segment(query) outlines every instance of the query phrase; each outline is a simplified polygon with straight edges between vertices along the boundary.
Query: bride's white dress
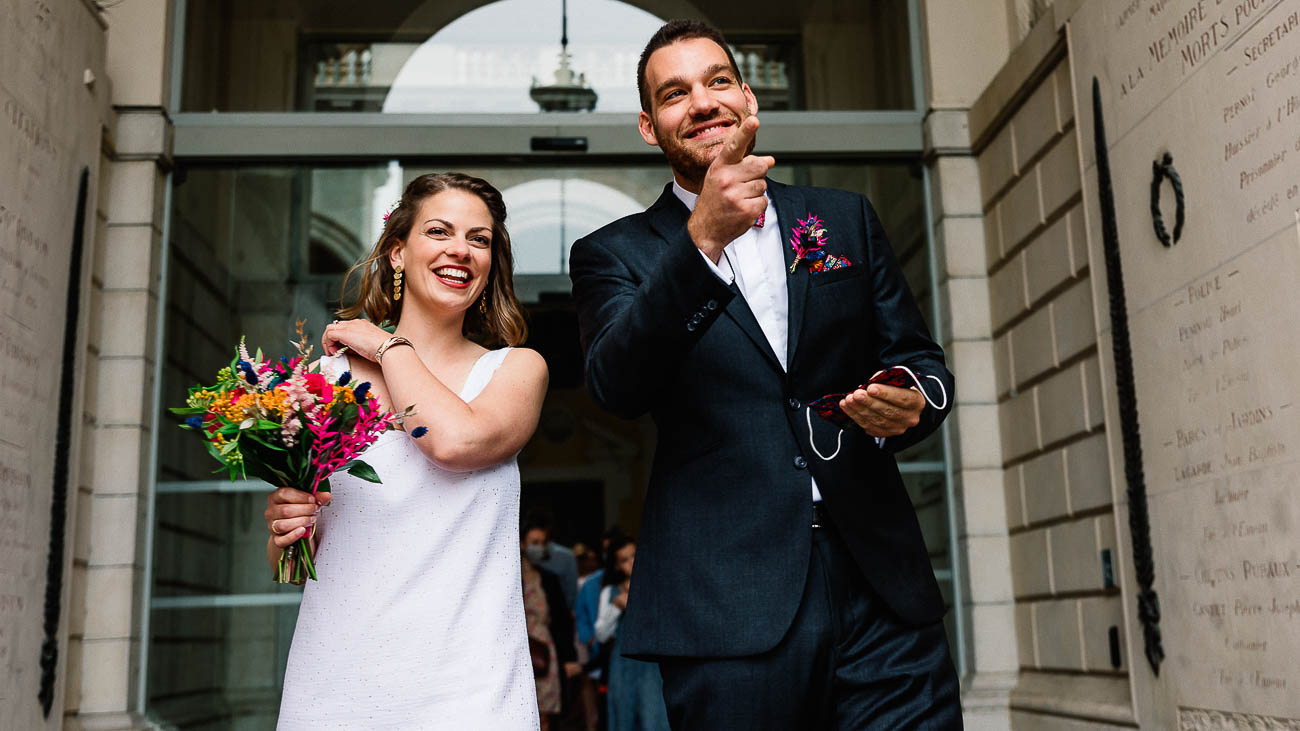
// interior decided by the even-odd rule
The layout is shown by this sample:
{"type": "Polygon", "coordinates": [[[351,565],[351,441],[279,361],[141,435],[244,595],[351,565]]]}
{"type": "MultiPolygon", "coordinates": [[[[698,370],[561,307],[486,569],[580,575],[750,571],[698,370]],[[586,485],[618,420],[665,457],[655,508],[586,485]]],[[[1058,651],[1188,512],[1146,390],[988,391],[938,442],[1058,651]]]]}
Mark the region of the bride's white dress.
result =
{"type": "MultiPolygon", "coordinates": [[[[371,484],[340,472],[331,479],[333,499],[318,519],[320,541],[316,560],[319,582],[307,581],[288,659],[278,729],[537,729],[539,722],[522,595],[519,537],[520,481],[516,459],[469,473],[445,472],[428,460],[404,431],[383,434],[361,457],[377,471],[383,484],[371,484]]],[[[468,403],[482,391],[509,352],[508,348],[486,352],[474,365],[459,396],[468,403]]],[[[322,358],[322,370],[335,377],[348,367],[345,355],[322,358]]]]}

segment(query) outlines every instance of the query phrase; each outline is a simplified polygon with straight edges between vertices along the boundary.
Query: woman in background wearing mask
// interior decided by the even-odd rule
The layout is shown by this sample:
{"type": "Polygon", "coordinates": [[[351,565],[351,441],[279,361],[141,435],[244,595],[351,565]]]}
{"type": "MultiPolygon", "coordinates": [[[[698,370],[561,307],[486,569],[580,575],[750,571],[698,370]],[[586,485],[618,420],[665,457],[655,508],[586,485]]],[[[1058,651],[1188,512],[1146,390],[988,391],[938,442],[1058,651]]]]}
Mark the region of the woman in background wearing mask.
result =
{"type": "Polygon", "coordinates": [[[663,698],[662,681],[658,664],[625,658],[622,654],[618,634],[621,617],[626,605],[637,544],[630,538],[618,536],[609,544],[595,628],[596,640],[603,644],[612,643],[606,680],[608,686],[607,707],[608,731],[669,731],[669,725],[663,698]]]}
{"type": "Polygon", "coordinates": [[[581,672],[582,666],[577,662],[573,631],[573,618],[566,606],[561,585],[556,575],[539,566],[546,556],[546,528],[526,518],[521,528],[522,583],[529,647],[533,660],[538,705],[541,718],[541,731],[548,731],[554,719],[562,710],[561,670],[566,678],[572,678],[581,672]]]}

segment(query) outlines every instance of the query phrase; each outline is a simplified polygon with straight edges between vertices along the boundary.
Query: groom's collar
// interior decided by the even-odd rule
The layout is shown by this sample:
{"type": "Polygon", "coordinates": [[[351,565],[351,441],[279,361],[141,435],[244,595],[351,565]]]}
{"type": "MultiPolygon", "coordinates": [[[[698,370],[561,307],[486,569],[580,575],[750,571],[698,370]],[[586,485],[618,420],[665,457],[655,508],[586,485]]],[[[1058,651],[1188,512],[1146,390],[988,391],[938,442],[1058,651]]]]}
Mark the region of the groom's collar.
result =
{"type": "Polygon", "coordinates": [[[698,200],[698,195],[687,190],[674,178],[670,185],[673,193],[687,208],[688,210],[693,212],[698,200]]]}

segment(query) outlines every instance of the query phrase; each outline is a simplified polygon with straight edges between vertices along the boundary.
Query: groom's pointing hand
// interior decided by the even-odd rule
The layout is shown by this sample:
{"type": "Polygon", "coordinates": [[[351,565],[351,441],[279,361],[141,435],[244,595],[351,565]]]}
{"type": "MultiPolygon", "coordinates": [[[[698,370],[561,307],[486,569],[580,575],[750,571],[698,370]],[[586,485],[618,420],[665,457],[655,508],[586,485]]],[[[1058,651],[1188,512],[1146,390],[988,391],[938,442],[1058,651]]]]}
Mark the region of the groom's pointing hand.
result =
{"type": "Polygon", "coordinates": [[[688,231],[695,244],[716,263],[720,259],[723,248],[746,231],[767,208],[765,175],[775,163],[774,157],[749,155],[760,122],[756,116],[750,116],[734,129],[706,174],[695,209],[688,222],[688,231]]]}

